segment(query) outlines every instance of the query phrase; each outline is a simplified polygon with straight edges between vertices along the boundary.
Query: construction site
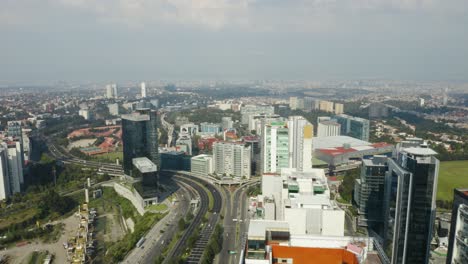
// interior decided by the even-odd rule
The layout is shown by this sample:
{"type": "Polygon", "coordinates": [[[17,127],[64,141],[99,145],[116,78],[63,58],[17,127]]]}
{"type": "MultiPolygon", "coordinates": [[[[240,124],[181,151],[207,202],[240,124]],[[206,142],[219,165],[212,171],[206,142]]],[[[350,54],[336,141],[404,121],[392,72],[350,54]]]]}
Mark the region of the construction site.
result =
{"type": "Polygon", "coordinates": [[[97,211],[93,208],[88,208],[89,202],[89,193],[88,189],[85,189],[85,202],[78,207],[78,211],[75,215],[80,218],[80,220],[75,235],[69,238],[67,242],[64,245],[67,255],[67,262],[75,264],[88,263],[91,258],[95,255],[95,246],[96,242],[94,238],[94,227],[97,211]]]}

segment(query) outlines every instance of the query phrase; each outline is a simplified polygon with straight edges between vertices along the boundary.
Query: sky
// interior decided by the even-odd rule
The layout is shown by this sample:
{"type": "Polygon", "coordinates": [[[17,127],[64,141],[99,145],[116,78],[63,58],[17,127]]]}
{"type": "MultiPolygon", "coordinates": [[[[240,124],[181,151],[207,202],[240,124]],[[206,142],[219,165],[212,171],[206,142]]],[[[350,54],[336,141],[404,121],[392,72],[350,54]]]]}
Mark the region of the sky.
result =
{"type": "Polygon", "coordinates": [[[420,80],[468,80],[468,0],[462,0],[0,0],[0,82],[108,81],[145,80],[259,80],[263,79],[294,80],[371,79],[420,80]]]}

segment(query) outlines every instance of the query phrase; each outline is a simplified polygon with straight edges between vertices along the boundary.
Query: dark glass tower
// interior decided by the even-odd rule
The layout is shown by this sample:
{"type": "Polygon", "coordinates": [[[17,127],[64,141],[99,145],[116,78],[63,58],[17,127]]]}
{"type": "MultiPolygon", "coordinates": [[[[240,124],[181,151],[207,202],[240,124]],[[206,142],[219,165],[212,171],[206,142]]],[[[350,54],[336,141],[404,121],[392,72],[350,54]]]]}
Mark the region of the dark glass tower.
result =
{"type": "Polygon", "coordinates": [[[123,166],[125,174],[130,175],[133,167],[132,160],[135,158],[146,157],[159,167],[158,139],[157,126],[157,111],[146,109],[138,109],[137,112],[127,115],[122,115],[122,131],[123,153],[123,166]]]}
{"type": "Polygon", "coordinates": [[[357,179],[355,183],[355,193],[354,198],[358,206],[360,222],[372,229],[380,235],[382,235],[384,218],[384,189],[385,177],[387,169],[387,156],[376,155],[369,159],[363,159],[363,165],[361,171],[360,179],[357,179]]]}
{"type": "Polygon", "coordinates": [[[420,139],[413,139],[413,141],[401,143],[397,148],[396,154],[394,158],[388,160],[388,171],[386,176],[385,193],[386,196],[384,208],[386,208],[385,237],[385,248],[390,257],[393,264],[428,263],[430,254],[430,245],[435,215],[435,203],[439,165],[439,161],[434,157],[437,153],[425,146],[420,139]]]}
{"type": "Polygon", "coordinates": [[[468,263],[468,188],[461,189],[454,189],[454,196],[452,214],[449,237],[449,242],[447,255],[447,259],[446,263],[451,264],[468,263]]]}

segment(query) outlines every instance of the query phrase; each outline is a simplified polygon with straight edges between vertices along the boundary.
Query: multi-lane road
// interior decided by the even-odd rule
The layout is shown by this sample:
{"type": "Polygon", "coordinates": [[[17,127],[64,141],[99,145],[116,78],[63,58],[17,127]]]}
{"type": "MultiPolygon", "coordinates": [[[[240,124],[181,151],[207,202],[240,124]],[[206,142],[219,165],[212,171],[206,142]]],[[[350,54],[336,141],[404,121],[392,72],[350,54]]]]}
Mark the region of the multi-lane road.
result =
{"type": "Polygon", "coordinates": [[[247,183],[232,191],[232,190],[226,187],[222,188],[226,206],[225,207],[224,228],[223,247],[221,252],[216,257],[216,263],[222,264],[227,263],[232,264],[236,264],[240,262],[241,253],[245,245],[246,235],[248,228],[249,219],[248,214],[248,204],[246,192],[249,187],[259,183],[255,180],[247,183]],[[232,255],[228,252],[234,253],[232,255]]]}
{"type": "MultiPolygon", "coordinates": [[[[163,177],[171,175],[174,182],[178,184],[181,188],[178,192],[179,196],[184,198],[180,200],[176,208],[154,226],[150,230],[145,236],[146,240],[142,247],[136,248],[127,255],[124,263],[152,263],[156,257],[162,254],[165,247],[170,241],[177,228],[174,224],[181,218],[185,216],[190,208],[190,204],[189,200],[196,197],[200,201],[199,206],[193,219],[173,248],[168,252],[164,263],[168,263],[168,261],[181,256],[186,249],[186,243],[188,239],[202,223],[203,218],[209,210],[209,192],[213,198],[213,206],[207,222],[203,226],[198,239],[188,258],[188,263],[200,263],[205,249],[218,222],[223,208],[229,212],[229,218],[232,222],[232,216],[238,214],[239,200],[245,201],[241,192],[234,192],[234,199],[231,199],[231,194],[221,193],[227,191],[220,187],[216,187],[213,183],[208,180],[188,175],[179,175],[176,173],[166,173],[162,172],[163,177]],[[229,206],[226,206],[225,199],[229,199],[229,206]]],[[[97,169],[100,173],[106,173],[112,176],[125,176],[120,165],[83,160],[73,156],[61,147],[54,144],[50,140],[46,140],[51,154],[56,159],[65,163],[78,164],[85,167],[97,169]]],[[[233,234],[231,238],[223,237],[229,247],[238,248],[240,240],[232,230],[233,234]]],[[[218,259],[223,259],[224,245],[223,252],[220,253],[218,259]]],[[[230,259],[233,256],[228,256],[230,262],[218,262],[221,263],[232,263],[230,259]]],[[[245,220],[245,215],[241,213],[240,218],[245,220]]],[[[241,211],[245,210],[245,205],[242,207],[241,211]]],[[[241,225],[239,230],[244,230],[241,225]]]]}
{"type": "Polygon", "coordinates": [[[177,201],[169,210],[168,214],[155,225],[150,230],[145,236],[146,240],[142,247],[138,247],[132,250],[126,257],[123,263],[133,264],[134,263],[152,263],[159,256],[163,253],[164,249],[171,240],[177,231],[177,220],[185,216],[191,210],[190,205],[190,201],[197,198],[198,194],[191,186],[176,180],[177,184],[180,188],[176,193],[177,201]]]}

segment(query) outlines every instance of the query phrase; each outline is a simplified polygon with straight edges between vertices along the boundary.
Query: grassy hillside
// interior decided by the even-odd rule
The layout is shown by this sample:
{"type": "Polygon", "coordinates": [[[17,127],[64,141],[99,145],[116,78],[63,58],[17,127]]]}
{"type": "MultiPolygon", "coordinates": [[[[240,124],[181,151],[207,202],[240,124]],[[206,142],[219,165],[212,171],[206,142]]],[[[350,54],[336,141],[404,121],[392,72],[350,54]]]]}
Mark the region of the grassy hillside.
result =
{"type": "Polygon", "coordinates": [[[437,200],[444,200],[451,201],[453,198],[453,189],[456,188],[464,187],[468,188],[468,160],[461,161],[451,161],[441,162],[440,165],[437,196],[437,200]]]}

